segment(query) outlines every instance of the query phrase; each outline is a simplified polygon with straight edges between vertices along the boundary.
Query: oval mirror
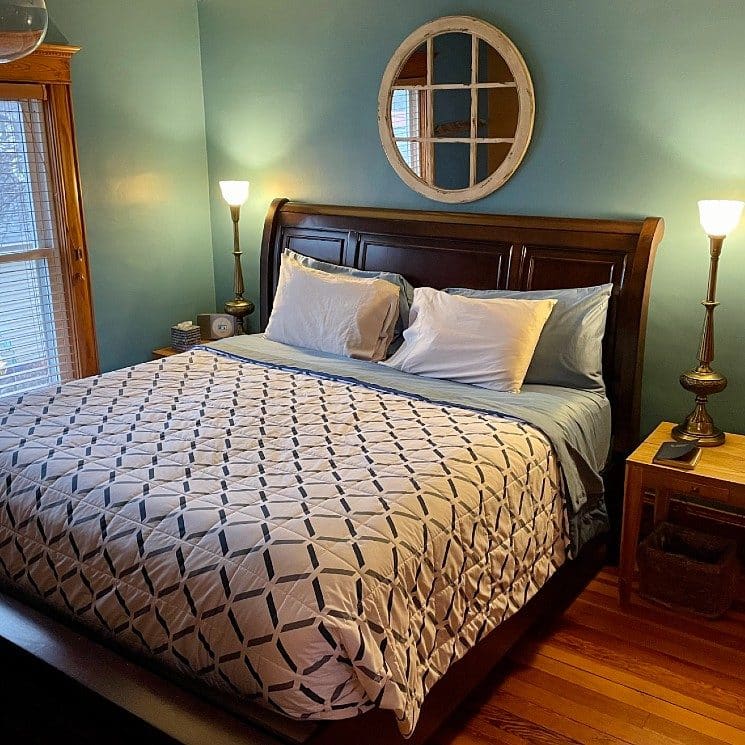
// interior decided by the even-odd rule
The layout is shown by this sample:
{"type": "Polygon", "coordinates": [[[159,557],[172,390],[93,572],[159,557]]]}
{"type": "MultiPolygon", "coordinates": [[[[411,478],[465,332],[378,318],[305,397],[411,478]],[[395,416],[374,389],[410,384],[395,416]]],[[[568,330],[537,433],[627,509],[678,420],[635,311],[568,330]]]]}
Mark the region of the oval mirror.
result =
{"type": "Polygon", "coordinates": [[[405,183],[424,196],[441,202],[460,203],[478,200],[495,191],[509,179],[524,158],[532,135],[535,111],[533,84],[525,61],[510,39],[494,26],[472,17],[452,16],[429,22],[410,35],[397,50],[386,69],[380,90],[378,119],[382,143],[390,163],[405,183]]]}

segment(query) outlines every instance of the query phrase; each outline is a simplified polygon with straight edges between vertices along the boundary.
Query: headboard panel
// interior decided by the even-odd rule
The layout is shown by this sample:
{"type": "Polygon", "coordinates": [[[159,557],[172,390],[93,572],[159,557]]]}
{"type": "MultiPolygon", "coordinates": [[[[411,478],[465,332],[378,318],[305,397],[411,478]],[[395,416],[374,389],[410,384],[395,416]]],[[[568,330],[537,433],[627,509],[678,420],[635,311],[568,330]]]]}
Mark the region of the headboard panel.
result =
{"type": "Polygon", "coordinates": [[[614,283],[614,291],[604,344],[605,378],[614,413],[614,452],[629,453],[639,440],[640,394],[649,287],[655,252],[665,229],[661,217],[638,221],[597,220],[389,210],[385,209],[310,205],[279,199],[273,203],[266,218],[261,257],[261,329],[267,325],[278,278],[281,253],[285,247],[328,262],[364,269],[395,271],[407,277],[415,286],[449,287],[459,286],[477,289],[556,289],[614,283]]]}

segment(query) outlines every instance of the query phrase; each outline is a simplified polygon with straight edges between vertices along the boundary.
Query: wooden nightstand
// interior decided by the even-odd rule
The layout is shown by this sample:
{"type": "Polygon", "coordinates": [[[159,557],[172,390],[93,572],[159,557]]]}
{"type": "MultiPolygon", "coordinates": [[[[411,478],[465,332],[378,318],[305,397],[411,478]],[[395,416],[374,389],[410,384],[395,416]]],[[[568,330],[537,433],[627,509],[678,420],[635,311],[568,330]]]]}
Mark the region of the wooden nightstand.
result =
{"type": "Polygon", "coordinates": [[[152,351],[152,356],[153,360],[162,359],[174,355],[181,353],[171,347],[164,347],[152,351]]]}
{"type": "Polygon", "coordinates": [[[637,449],[627,460],[626,470],[619,578],[619,597],[622,605],[628,603],[636,568],[636,557],[644,495],[647,490],[655,491],[654,523],[667,519],[671,495],[688,496],[700,500],[709,500],[738,507],[745,508],[745,436],[728,434],[724,445],[711,448],[702,448],[702,455],[694,470],[689,471],[653,464],[653,458],[662,443],[673,439],[671,433],[674,424],[662,423],[637,449]]]}

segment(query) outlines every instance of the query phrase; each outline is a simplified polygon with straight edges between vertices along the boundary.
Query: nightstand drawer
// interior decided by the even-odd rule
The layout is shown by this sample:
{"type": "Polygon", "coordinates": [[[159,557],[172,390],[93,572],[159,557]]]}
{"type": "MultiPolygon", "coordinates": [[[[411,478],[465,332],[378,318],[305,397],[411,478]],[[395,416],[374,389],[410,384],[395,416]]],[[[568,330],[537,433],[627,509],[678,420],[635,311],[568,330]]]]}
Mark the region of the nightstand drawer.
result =
{"type": "Polygon", "coordinates": [[[645,482],[648,486],[658,489],[665,489],[675,494],[727,503],[730,499],[730,489],[727,485],[698,483],[683,477],[656,470],[646,475],[645,482]]]}

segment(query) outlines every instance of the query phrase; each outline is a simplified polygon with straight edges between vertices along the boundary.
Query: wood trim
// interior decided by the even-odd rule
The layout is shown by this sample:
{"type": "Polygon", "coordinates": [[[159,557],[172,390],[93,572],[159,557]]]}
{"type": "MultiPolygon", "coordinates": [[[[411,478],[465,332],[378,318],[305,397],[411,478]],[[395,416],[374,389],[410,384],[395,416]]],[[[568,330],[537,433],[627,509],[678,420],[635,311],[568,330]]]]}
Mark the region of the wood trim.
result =
{"type": "MultiPolygon", "coordinates": [[[[0,100],[32,100],[43,101],[47,99],[46,89],[43,85],[28,83],[6,83],[0,82],[0,100]]],[[[2,69],[0,67],[0,74],[2,69]]]]}
{"type": "Polygon", "coordinates": [[[640,441],[641,399],[649,300],[652,277],[651,268],[654,264],[658,247],[664,235],[664,221],[657,218],[647,218],[642,225],[630,269],[631,275],[628,282],[629,292],[625,303],[619,304],[617,324],[620,338],[616,348],[616,361],[619,381],[623,381],[626,393],[623,404],[628,407],[629,426],[625,431],[615,433],[614,449],[620,452],[630,453],[640,441]]]}
{"type": "Polygon", "coordinates": [[[72,336],[74,340],[80,377],[87,377],[99,373],[98,352],[92,298],[89,261],[86,240],[71,93],[70,86],[50,85],[49,90],[49,101],[47,106],[48,128],[51,149],[54,154],[51,160],[54,165],[53,174],[59,229],[60,252],[65,271],[72,336]]]}
{"type": "Polygon", "coordinates": [[[0,79],[5,82],[21,82],[55,84],[70,84],[71,80],[70,62],[73,55],[80,51],[80,47],[74,46],[47,44],[42,44],[34,53],[15,61],[0,66],[0,79]]]}
{"type": "Polygon", "coordinates": [[[46,101],[44,106],[49,155],[50,175],[53,185],[55,214],[57,218],[57,231],[69,321],[69,333],[75,358],[75,375],[84,378],[99,372],[98,352],[96,339],[88,254],[86,241],[70,80],[70,61],[80,47],[53,45],[42,45],[36,52],[15,62],[0,66],[0,84],[24,82],[23,87],[41,87],[46,101]]]}

